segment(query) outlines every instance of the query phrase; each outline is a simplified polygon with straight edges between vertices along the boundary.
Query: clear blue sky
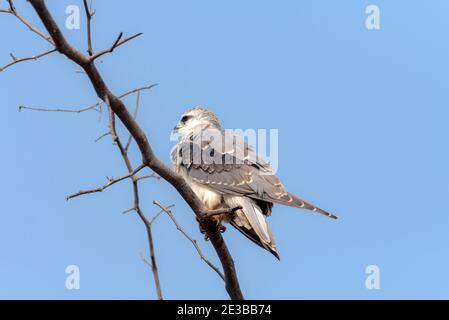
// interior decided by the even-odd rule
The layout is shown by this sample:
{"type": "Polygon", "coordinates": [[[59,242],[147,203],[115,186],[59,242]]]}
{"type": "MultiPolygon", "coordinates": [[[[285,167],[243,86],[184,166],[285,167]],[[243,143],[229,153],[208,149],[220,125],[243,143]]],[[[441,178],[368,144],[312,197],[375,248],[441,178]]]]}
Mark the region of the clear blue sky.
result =
{"type": "MultiPolygon", "coordinates": [[[[449,26],[447,1],[276,1],[127,1],[94,0],[96,14],[93,21],[94,47],[97,51],[110,45],[121,30],[126,35],[142,31],[144,36],[118,49],[113,55],[105,56],[99,67],[112,90],[117,94],[154,81],[161,86],[143,94],[139,120],[160,159],[169,164],[170,131],[186,107],[203,104],[218,114],[225,128],[279,128],[279,174],[289,190],[340,216],[337,221],[300,210],[277,206],[269,222],[277,241],[281,262],[230,228],[224,235],[235,260],[242,289],[247,298],[264,299],[354,298],[358,299],[401,298],[449,298],[449,233],[449,150],[447,146],[449,110],[449,26]],[[380,6],[381,30],[370,31],[365,28],[365,7],[372,3],[380,6]],[[381,290],[365,289],[365,267],[374,264],[380,267],[381,290]]],[[[147,243],[143,225],[134,214],[120,214],[132,205],[131,187],[126,181],[100,194],[65,201],[66,194],[103,184],[106,176],[120,176],[126,173],[121,159],[108,138],[95,143],[97,137],[107,131],[106,115],[100,123],[95,112],[78,115],[18,112],[17,105],[52,107],[83,107],[98,101],[88,81],[75,65],[57,54],[38,61],[22,63],[0,73],[1,134],[0,298],[125,298],[150,299],[156,297],[150,271],[140,260],[139,252],[147,253],[147,243]],[[65,289],[65,267],[74,264],[81,269],[81,290],[65,289]]],[[[191,245],[164,215],[153,226],[163,293],[166,298],[228,298],[220,280],[200,259],[191,245]]],[[[154,199],[176,206],[174,213],[181,225],[196,238],[209,258],[219,264],[210,244],[203,241],[192,213],[173,189],[165,182],[146,181],[142,189],[142,204],[147,214],[155,214],[154,199]]],[[[11,17],[1,14],[0,65],[9,62],[10,51],[20,57],[46,50],[48,45],[11,17]]],[[[65,23],[65,6],[83,1],[46,1],[61,27],[65,23]]],[[[63,30],[70,41],[85,51],[84,19],[81,30],[63,30]]],[[[17,8],[33,23],[41,27],[30,5],[18,0],[17,8]]],[[[133,149],[133,159],[138,160],[138,153],[133,149]]]]}

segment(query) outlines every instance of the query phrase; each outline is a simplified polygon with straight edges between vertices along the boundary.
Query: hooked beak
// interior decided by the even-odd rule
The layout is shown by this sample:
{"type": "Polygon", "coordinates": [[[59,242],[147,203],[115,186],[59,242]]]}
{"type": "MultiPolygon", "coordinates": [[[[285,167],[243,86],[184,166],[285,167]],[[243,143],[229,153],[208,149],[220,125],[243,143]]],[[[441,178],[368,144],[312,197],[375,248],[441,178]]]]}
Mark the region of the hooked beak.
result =
{"type": "Polygon", "coordinates": [[[173,129],[173,130],[174,133],[178,132],[178,131],[181,127],[178,126],[180,125],[176,125],[173,129]]]}

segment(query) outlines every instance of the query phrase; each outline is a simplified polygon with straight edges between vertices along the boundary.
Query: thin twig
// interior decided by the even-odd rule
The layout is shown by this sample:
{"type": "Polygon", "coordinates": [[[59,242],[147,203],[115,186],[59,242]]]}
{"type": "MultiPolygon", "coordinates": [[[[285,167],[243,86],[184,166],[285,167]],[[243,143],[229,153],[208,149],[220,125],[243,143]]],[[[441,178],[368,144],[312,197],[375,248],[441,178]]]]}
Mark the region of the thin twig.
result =
{"type": "Polygon", "coordinates": [[[9,5],[9,9],[7,12],[12,14],[26,26],[33,32],[35,33],[50,43],[50,44],[55,45],[55,44],[51,36],[47,35],[39,30],[33,26],[24,18],[18,13],[13,3],[13,0],[7,0],[9,5]]]}
{"type": "Polygon", "coordinates": [[[54,109],[50,108],[42,108],[34,107],[20,106],[18,107],[19,111],[26,110],[38,111],[49,112],[53,112],[72,113],[82,113],[90,110],[94,110],[98,112],[102,112],[99,108],[100,106],[100,102],[96,104],[86,108],[80,109],[62,109],[58,108],[54,109]]]}
{"type": "MultiPolygon", "coordinates": [[[[150,221],[150,225],[152,225],[157,218],[165,212],[162,210],[160,210],[150,221]]],[[[168,208],[172,207],[175,205],[171,205],[166,208],[168,208]]]]}
{"type": "Polygon", "coordinates": [[[102,135],[95,139],[95,142],[97,142],[103,138],[111,134],[109,133],[111,132],[107,132],[103,134],[102,135]]]}
{"type": "Polygon", "coordinates": [[[105,54],[110,53],[112,53],[114,50],[116,48],[137,37],[142,35],[144,33],[140,32],[135,34],[122,40],[121,39],[123,35],[122,31],[118,36],[114,42],[112,46],[107,49],[101,51],[95,54],[90,56],[90,61],[93,61],[105,54]]]}
{"type": "MultiPolygon", "coordinates": [[[[147,239],[148,237],[150,255],[151,263],[150,263],[152,271],[156,289],[158,299],[163,300],[162,292],[160,282],[158,270],[156,262],[154,243],[152,236],[152,232],[151,227],[145,222],[144,222],[146,227],[147,233],[147,239]]],[[[144,217],[143,213],[141,212],[139,208],[137,208],[137,212],[141,218],[144,217]]]]}
{"type": "Polygon", "coordinates": [[[148,90],[153,88],[157,86],[158,84],[159,83],[154,83],[149,85],[148,85],[133,89],[122,94],[117,97],[120,98],[120,99],[132,94],[138,92],[145,90],[148,90]]]}
{"type": "Polygon", "coordinates": [[[0,68],[0,72],[1,72],[15,64],[26,61],[32,60],[36,60],[47,55],[57,51],[56,49],[51,49],[39,54],[30,56],[28,57],[21,58],[17,58],[12,54],[10,54],[12,59],[12,62],[9,63],[0,68]]]}
{"type": "MultiPolygon", "coordinates": [[[[19,106],[19,111],[26,110],[38,111],[49,112],[55,112],[78,113],[82,113],[90,110],[94,110],[101,113],[101,107],[104,101],[100,101],[88,107],[80,109],[72,109],[50,108],[29,107],[25,106],[19,106]]],[[[117,97],[120,98],[120,99],[132,94],[138,92],[145,90],[149,90],[158,85],[159,84],[155,83],[130,90],[117,97]]]]}
{"type": "Polygon", "coordinates": [[[142,261],[152,269],[152,265],[151,262],[150,262],[144,257],[142,253],[140,253],[140,257],[142,261]]]}
{"type": "MultiPolygon", "coordinates": [[[[134,121],[137,117],[138,109],[139,109],[140,97],[140,91],[137,91],[135,101],[135,105],[133,115],[133,116],[134,121]]],[[[132,141],[132,135],[130,134],[128,138],[127,142],[125,146],[125,150],[128,150],[132,141]]]]}
{"type": "Polygon", "coordinates": [[[108,107],[109,115],[109,124],[110,134],[112,138],[113,142],[118,148],[126,166],[131,175],[132,180],[134,203],[133,209],[138,215],[141,220],[144,224],[147,232],[147,236],[149,247],[151,263],[150,264],[156,289],[156,293],[159,300],[163,300],[162,292],[158,270],[151,227],[151,223],[145,216],[140,207],[140,200],[138,184],[138,178],[136,178],[132,165],[127,152],[124,148],[118,135],[116,129],[115,115],[111,107],[109,98],[107,96],[103,99],[108,107]]]}
{"type": "Polygon", "coordinates": [[[87,0],[83,0],[84,7],[86,16],[87,32],[87,35],[88,47],[87,51],[90,57],[91,56],[93,55],[92,43],[91,28],[91,24],[92,14],[91,12],[92,0],[90,2],[90,6],[88,5],[87,0]]]}
{"type": "Polygon", "coordinates": [[[178,230],[191,242],[197,251],[201,259],[210,267],[224,280],[225,280],[223,273],[206,258],[199,246],[196,240],[191,237],[178,223],[171,212],[168,208],[163,206],[157,201],[153,201],[153,203],[163,210],[170,218],[175,225],[178,230]]]}
{"type": "MultiPolygon", "coordinates": [[[[153,223],[163,212],[165,211],[161,210],[150,220],[147,220],[148,223],[151,227],[153,223]]],[[[128,212],[136,211],[136,208],[134,207],[131,208],[124,211],[123,210],[123,214],[130,213],[128,212]]],[[[170,205],[165,208],[169,209],[175,206],[174,204],[170,205]]]]}
{"type": "Polygon", "coordinates": [[[126,175],[116,179],[108,179],[108,183],[100,187],[94,189],[86,190],[81,190],[78,192],[67,196],[65,200],[69,200],[76,197],[87,194],[95,193],[104,191],[106,189],[116,183],[126,179],[132,177],[141,170],[147,166],[143,164],[139,166],[134,170],[130,173],[126,175]]]}

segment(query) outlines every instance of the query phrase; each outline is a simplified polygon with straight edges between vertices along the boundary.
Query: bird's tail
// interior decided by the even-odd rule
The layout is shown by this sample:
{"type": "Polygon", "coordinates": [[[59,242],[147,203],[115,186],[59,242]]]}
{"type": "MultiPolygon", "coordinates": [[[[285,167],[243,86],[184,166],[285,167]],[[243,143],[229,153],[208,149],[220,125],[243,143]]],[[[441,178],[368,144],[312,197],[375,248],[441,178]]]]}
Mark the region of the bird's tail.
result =
{"type": "Polygon", "coordinates": [[[319,213],[334,219],[337,219],[338,217],[324,210],[323,210],[312,204],[303,200],[296,196],[290,193],[288,193],[288,195],[292,200],[290,203],[291,206],[299,208],[303,208],[311,211],[319,213]]]}
{"type": "Polygon", "coordinates": [[[261,209],[255,201],[251,199],[242,197],[237,197],[233,200],[239,204],[243,209],[237,210],[233,218],[230,222],[233,226],[249,239],[258,245],[272,253],[279,260],[279,256],[276,250],[276,245],[271,231],[268,226],[261,209]]]}
{"type": "Polygon", "coordinates": [[[230,224],[234,227],[246,237],[254,243],[261,247],[262,248],[267,250],[272,254],[279,260],[280,260],[279,254],[277,253],[276,248],[275,246],[268,246],[263,244],[258,236],[254,231],[254,229],[250,229],[243,227],[245,226],[239,226],[234,220],[230,220],[230,224]]]}

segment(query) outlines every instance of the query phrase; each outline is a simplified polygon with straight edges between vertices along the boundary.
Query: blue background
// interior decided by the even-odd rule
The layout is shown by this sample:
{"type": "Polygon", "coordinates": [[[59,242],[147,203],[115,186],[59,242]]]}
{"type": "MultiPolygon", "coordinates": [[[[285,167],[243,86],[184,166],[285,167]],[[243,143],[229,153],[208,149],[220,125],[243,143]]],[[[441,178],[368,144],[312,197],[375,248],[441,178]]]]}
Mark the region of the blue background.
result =
{"type": "MultiPolygon", "coordinates": [[[[169,164],[170,131],[186,108],[201,104],[216,112],[225,128],[279,128],[279,175],[290,191],[340,216],[338,221],[304,211],[277,205],[269,222],[279,246],[280,262],[229,227],[224,236],[233,255],[244,295],[256,299],[336,299],[449,298],[448,227],[449,223],[448,184],[449,55],[447,1],[266,1],[262,0],[232,1],[93,1],[96,12],[93,22],[94,50],[108,48],[121,30],[126,35],[141,31],[145,34],[103,58],[98,66],[115,94],[149,83],[161,83],[157,88],[142,94],[139,120],[160,159],[169,164]],[[372,31],[365,29],[365,6],[373,3],[380,7],[381,29],[372,31]],[[365,268],[369,265],[379,265],[381,290],[367,290],[365,268]]],[[[0,298],[56,298],[65,299],[120,298],[155,299],[151,272],[139,257],[139,252],[148,253],[144,227],[135,214],[120,214],[133,205],[130,182],[119,183],[102,193],[65,201],[66,195],[79,190],[104,185],[106,176],[119,177],[127,172],[109,137],[93,142],[108,129],[106,115],[99,121],[98,113],[66,114],[17,111],[17,106],[82,108],[98,101],[89,83],[78,67],[61,55],[53,54],[40,60],[18,64],[0,73],[1,199],[0,230],[0,298]],[[81,290],[65,289],[66,265],[79,265],[81,273],[81,290]]],[[[228,298],[220,278],[200,260],[191,244],[176,229],[165,214],[156,221],[153,228],[164,298],[211,299],[228,298]]],[[[209,243],[203,241],[191,210],[166,182],[149,180],[142,183],[142,204],[149,217],[158,211],[151,201],[177,205],[173,211],[180,224],[196,239],[212,262],[219,262],[209,243]]],[[[49,46],[10,15],[0,14],[0,62],[6,65],[11,51],[20,58],[46,50],[49,46]]],[[[64,29],[66,5],[78,4],[83,15],[82,1],[46,1],[68,39],[84,52],[86,48],[84,15],[80,30],[64,29]]],[[[34,24],[43,29],[31,7],[26,1],[16,1],[18,10],[34,24]]],[[[140,158],[134,147],[132,153],[135,164],[140,158]]],[[[132,108],[132,96],[125,101],[132,108]]]]}

